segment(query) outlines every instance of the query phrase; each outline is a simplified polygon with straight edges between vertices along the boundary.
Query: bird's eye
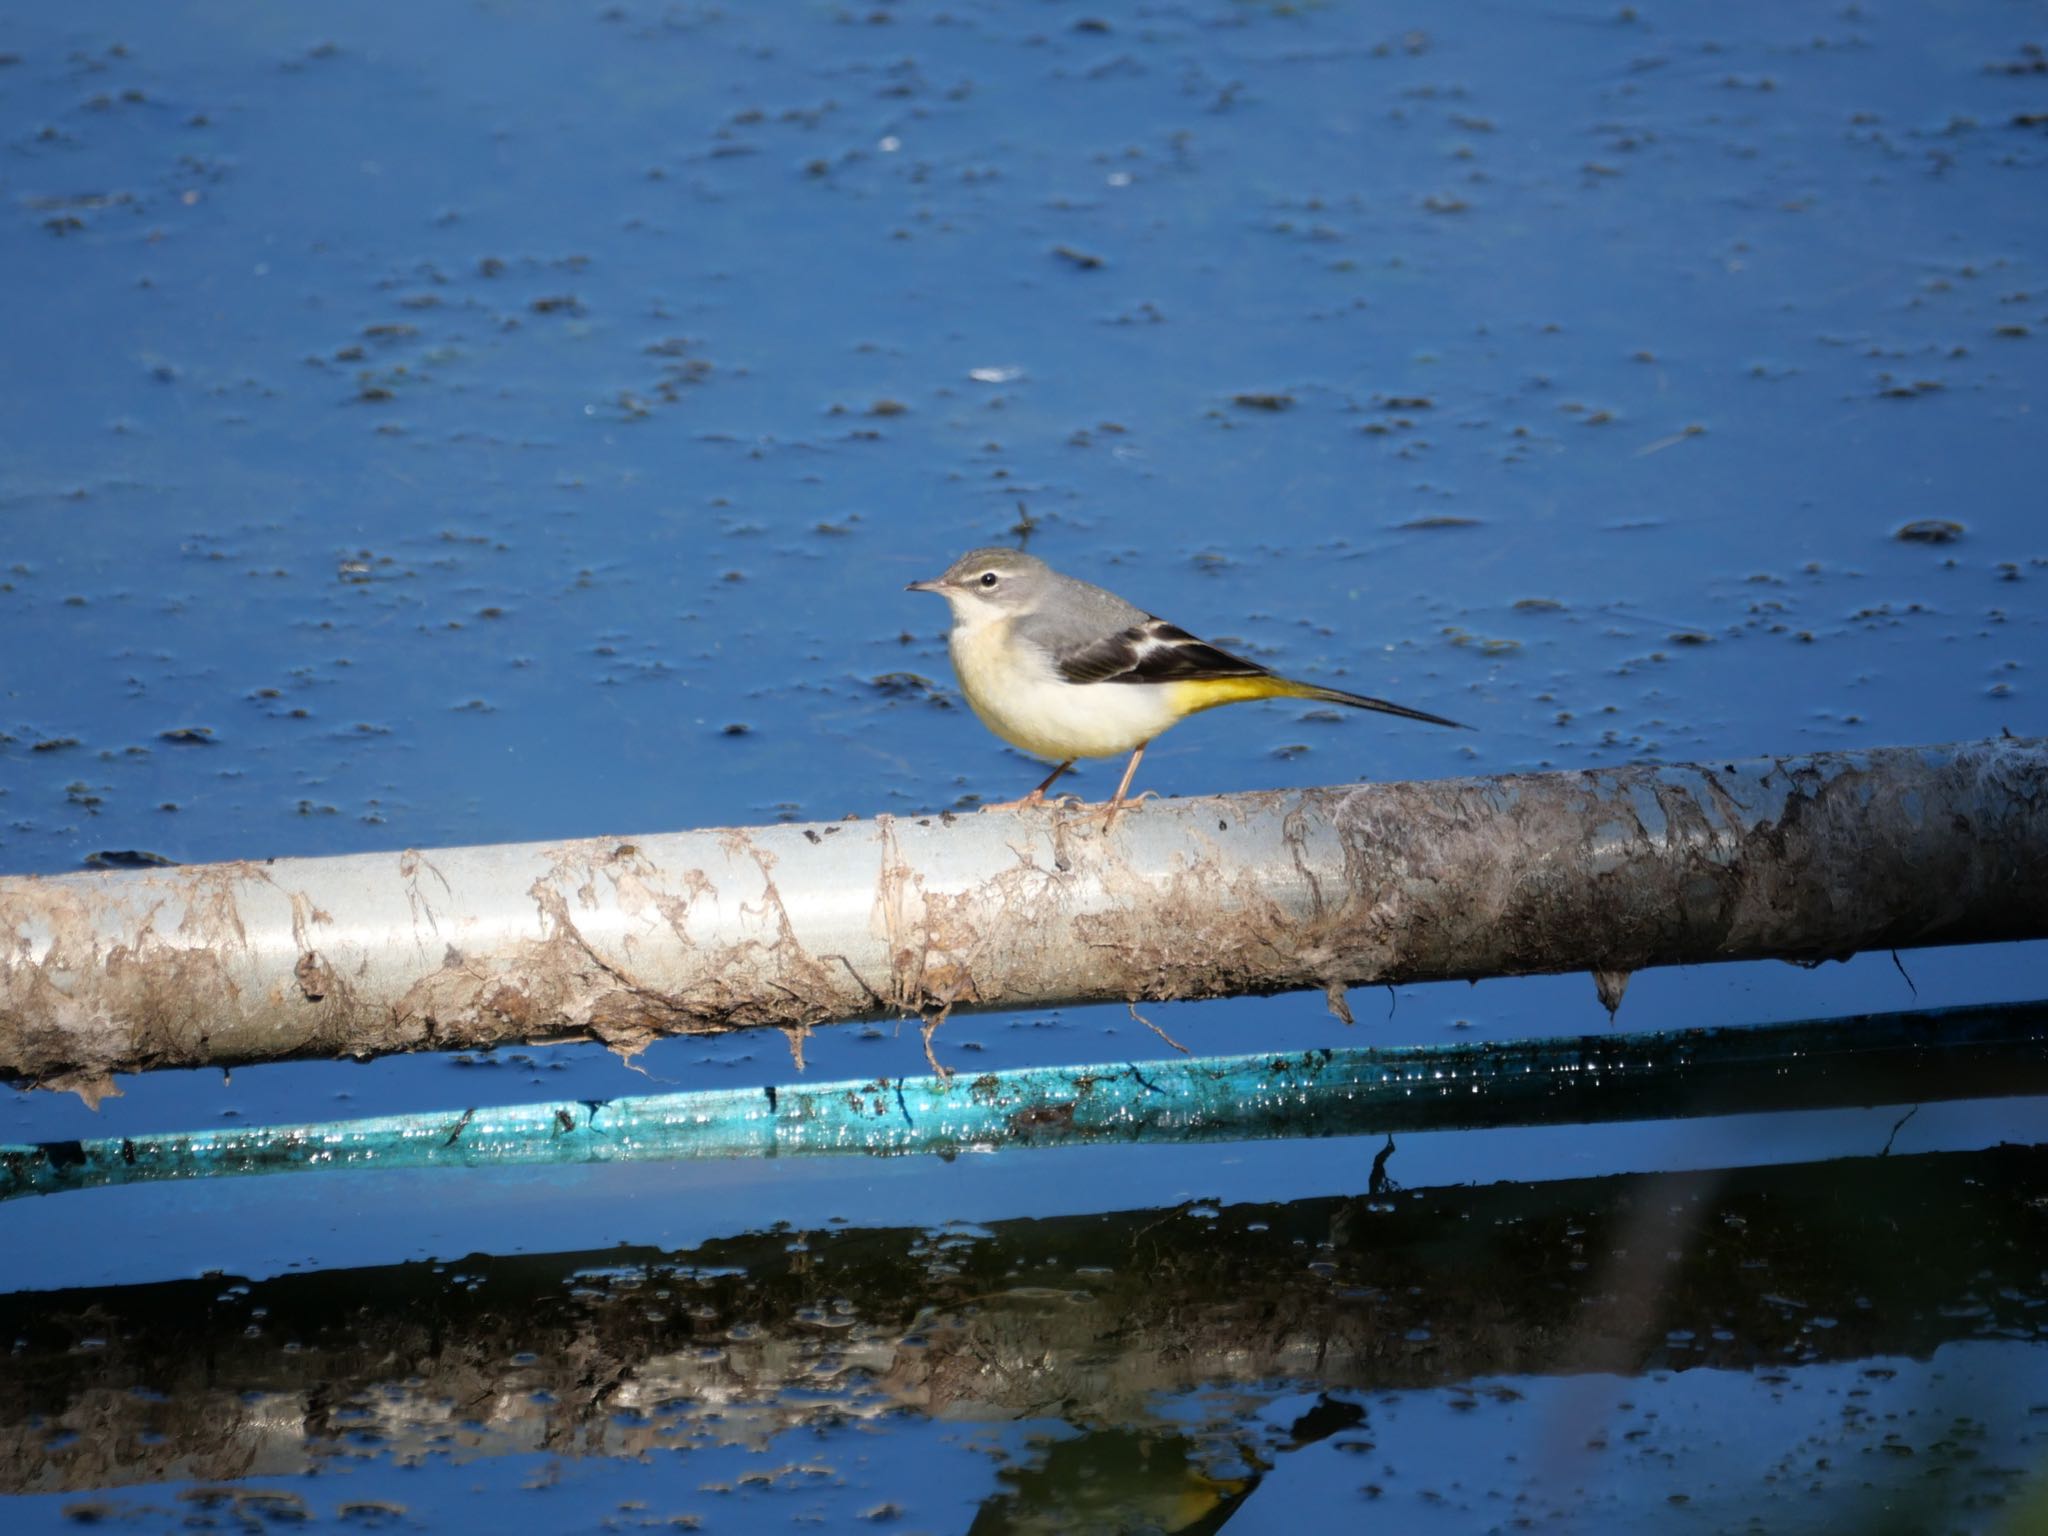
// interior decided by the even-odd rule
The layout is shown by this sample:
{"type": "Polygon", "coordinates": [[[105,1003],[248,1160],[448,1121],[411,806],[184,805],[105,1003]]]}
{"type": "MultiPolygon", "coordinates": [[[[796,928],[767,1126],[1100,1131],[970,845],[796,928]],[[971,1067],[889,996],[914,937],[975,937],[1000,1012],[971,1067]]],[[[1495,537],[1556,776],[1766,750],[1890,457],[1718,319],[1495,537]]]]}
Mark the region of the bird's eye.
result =
{"type": "Polygon", "coordinates": [[[998,583],[998,574],[992,571],[983,574],[980,578],[980,585],[984,588],[994,588],[998,583]]]}

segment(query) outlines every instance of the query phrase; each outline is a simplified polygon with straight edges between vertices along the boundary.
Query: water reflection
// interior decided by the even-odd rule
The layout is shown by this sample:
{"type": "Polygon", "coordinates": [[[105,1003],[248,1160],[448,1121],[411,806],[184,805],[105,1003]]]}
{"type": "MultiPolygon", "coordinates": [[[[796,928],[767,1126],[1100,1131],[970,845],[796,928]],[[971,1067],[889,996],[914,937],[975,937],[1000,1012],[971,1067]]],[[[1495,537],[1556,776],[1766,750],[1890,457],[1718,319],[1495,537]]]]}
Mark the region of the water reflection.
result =
{"type": "MultiPolygon", "coordinates": [[[[1124,1507],[1161,1529],[1211,1530],[1295,1448],[1364,1444],[1371,1395],[1425,1392],[1452,1416],[1513,1403],[1555,1381],[1635,1378],[1626,1397],[1678,1434],[1686,1411],[1674,1383],[1705,1367],[1774,1390],[1821,1365],[1919,1358],[1966,1340],[2041,1340],[2044,1292],[2034,1233],[2048,1188],[2048,1146],[1534,1184],[1402,1190],[1384,1168],[1367,1195],[1262,1205],[1196,1205],[967,1227],[773,1229],[668,1252],[638,1248],[295,1274],[254,1283],[209,1279],[0,1298],[0,1326],[16,1344],[0,1369],[0,1486],[15,1493],[350,1468],[373,1493],[397,1470],[534,1454],[610,1458],[772,1445],[780,1434],[920,1419],[951,1424],[1039,1422],[1056,1432],[1002,1470],[976,1530],[1086,1529],[1124,1507]],[[1309,1394],[1253,1434],[1247,1420],[1290,1394],[1309,1394]]],[[[1614,1415],[1607,1406],[1562,1430],[1556,1453],[1577,1453],[1614,1415]]],[[[1456,1456],[1454,1432],[1432,1454],[1456,1456]]]]}
{"type": "Polygon", "coordinates": [[[1105,1429],[1068,1437],[1045,1437],[1028,1463],[1004,1467],[997,1475],[1002,1490],[984,1503],[970,1529],[970,1536],[1067,1536],[1077,1533],[1155,1531],[1194,1536],[1220,1530],[1257,1486],[1262,1465],[1237,1476],[1220,1475],[1209,1467],[1210,1454],[1200,1441],[1185,1434],[1105,1429]]]}

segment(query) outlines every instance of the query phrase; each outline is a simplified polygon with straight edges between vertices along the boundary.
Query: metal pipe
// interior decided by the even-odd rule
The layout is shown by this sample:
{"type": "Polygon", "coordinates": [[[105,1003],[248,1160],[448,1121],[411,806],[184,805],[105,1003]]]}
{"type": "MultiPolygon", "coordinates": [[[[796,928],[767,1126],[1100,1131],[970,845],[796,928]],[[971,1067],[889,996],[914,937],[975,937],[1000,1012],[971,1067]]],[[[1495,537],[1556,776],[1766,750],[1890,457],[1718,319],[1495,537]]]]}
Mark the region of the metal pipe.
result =
{"type": "Polygon", "coordinates": [[[0,1147],[0,1200],[120,1184],[271,1173],[431,1167],[457,1168],[702,1158],[941,1152],[1102,1142],[1202,1142],[1657,1118],[2048,1093],[2048,1003],[1999,1008],[1912,1012],[1734,1028],[1449,1045],[1440,1044],[1028,1068],[985,1073],[672,1093],[413,1113],[296,1125],[241,1127],[0,1147]]]}
{"type": "Polygon", "coordinates": [[[0,880],[0,1076],[97,1095],[115,1072],[590,1037],[630,1052],[663,1035],[773,1025],[792,1031],[850,1018],[974,1009],[1323,989],[1341,1014],[1345,985],[1588,969],[1612,1008],[1629,973],[1643,966],[1771,957],[1818,961],[1869,949],[2048,936],[2048,742],[2005,741],[1702,764],[1264,792],[1142,803],[1109,822],[1087,808],[931,816],[0,880]]]}

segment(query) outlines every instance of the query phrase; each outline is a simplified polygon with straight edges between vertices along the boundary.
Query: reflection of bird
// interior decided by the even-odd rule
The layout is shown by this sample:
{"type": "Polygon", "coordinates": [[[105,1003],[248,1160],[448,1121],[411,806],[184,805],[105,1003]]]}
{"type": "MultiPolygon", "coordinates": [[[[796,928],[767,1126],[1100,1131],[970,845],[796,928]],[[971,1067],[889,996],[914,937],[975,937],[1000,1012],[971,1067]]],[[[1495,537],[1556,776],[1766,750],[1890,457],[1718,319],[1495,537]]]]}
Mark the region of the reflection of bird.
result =
{"type": "Polygon", "coordinates": [[[964,693],[981,721],[1006,742],[1060,766],[1016,806],[1034,805],[1077,758],[1133,754],[1110,806],[1121,805],[1148,743],[1183,717],[1221,704],[1267,698],[1296,698],[1342,704],[1457,728],[1458,723],[1401,705],[1289,679],[1210,645],[1101,588],[1060,574],[1036,558],[1015,550],[986,547],[965,554],[937,579],[911,583],[908,590],[934,592],[948,600],[954,620],[948,647],[964,693]]]}
{"type": "Polygon", "coordinates": [[[1202,1464],[1219,1448],[1205,1447],[1186,1436],[1161,1430],[1095,1429],[1040,1445],[1034,1464],[1003,1469],[997,1476],[1005,1487],[981,1505],[968,1536],[1122,1536],[1126,1533],[1155,1532],[1165,1536],[1211,1536],[1222,1529],[1259,1483],[1265,1466],[1240,1446],[1232,1459],[1243,1463],[1238,1476],[1217,1476],[1202,1464]]]}

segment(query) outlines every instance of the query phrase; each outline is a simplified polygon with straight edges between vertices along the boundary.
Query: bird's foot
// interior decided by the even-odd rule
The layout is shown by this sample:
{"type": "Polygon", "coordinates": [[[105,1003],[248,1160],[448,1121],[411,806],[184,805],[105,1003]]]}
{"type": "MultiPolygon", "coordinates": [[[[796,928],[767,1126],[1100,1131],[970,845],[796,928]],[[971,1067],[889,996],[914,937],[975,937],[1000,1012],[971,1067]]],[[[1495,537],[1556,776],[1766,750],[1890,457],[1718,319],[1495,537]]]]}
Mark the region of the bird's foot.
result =
{"type": "Polygon", "coordinates": [[[984,804],[978,808],[980,813],[1020,811],[1036,808],[1046,803],[1046,796],[1042,790],[1036,790],[1027,795],[1011,801],[984,804]]]}
{"type": "Polygon", "coordinates": [[[1119,814],[1128,809],[1134,809],[1148,798],[1165,798],[1155,791],[1147,790],[1127,798],[1116,798],[1091,808],[1077,806],[1073,813],[1074,819],[1085,821],[1101,820],[1106,832],[1119,814]]]}

